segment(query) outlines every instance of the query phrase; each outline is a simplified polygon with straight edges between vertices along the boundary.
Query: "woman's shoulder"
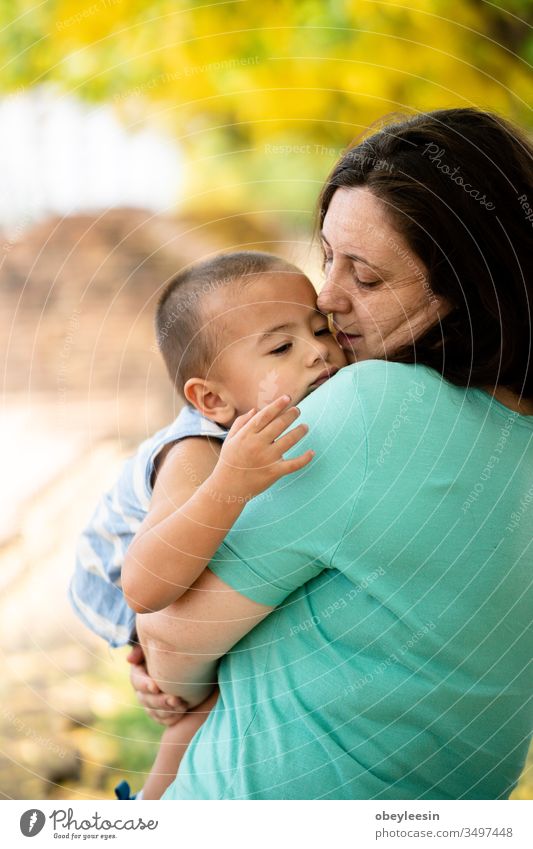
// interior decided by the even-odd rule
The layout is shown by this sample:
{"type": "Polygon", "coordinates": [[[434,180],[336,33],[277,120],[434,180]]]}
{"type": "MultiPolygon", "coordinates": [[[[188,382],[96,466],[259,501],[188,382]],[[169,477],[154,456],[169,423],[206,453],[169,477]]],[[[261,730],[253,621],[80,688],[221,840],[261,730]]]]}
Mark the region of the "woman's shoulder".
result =
{"type": "Polygon", "coordinates": [[[356,396],[359,404],[364,408],[374,409],[378,406],[382,411],[395,406],[403,400],[415,397],[419,400],[426,395],[447,394],[449,386],[439,373],[429,367],[418,364],[407,364],[375,359],[363,361],[346,367],[335,376],[336,390],[340,398],[348,400],[356,396]]]}
{"type": "Polygon", "coordinates": [[[313,440],[320,440],[320,445],[336,446],[340,450],[343,445],[351,454],[354,445],[366,443],[369,435],[382,427],[401,410],[407,407],[425,407],[427,402],[434,406],[442,379],[436,372],[424,366],[403,364],[378,360],[368,360],[344,368],[300,403],[303,420],[311,426],[313,440]]]}
{"type": "Polygon", "coordinates": [[[357,410],[361,412],[379,409],[383,411],[394,407],[405,397],[410,398],[414,393],[419,401],[426,393],[431,397],[443,392],[444,379],[430,367],[416,364],[404,364],[381,360],[367,360],[345,367],[302,402],[304,411],[313,418],[317,416],[321,419],[325,410],[336,413],[335,419],[349,417],[357,410]]]}
{"type": "Polygon", "coordinates": [[[421,379],[425,378],[436,383],[443,383],[443,377],[435,370],[422,364],[412,363],[402,363],[380,359],[368,359],[345,367],[339,374],[349,376],[351,380],[359,382],[363,386],[368,383],[373,384],[377,382],[390,385],[405,385],[417,377],[421,379]]]}
{"type": "Polygon", "coordinates": [[[402,426],[402,438],[408,439],[410,434],[415,442],[420,440],[421,432],[431,439],[456,425],[459,419],[465,424],[471,421],[477,428],[486,413],[464,387],[453,385],[434,369],[421,364],[407,364],[381,360],[368,360],[345,367],[331,381],[330,400],[326,408],[332,412],[339,433],[347,430],[351,437],[355,425],[361,429],[361,438],[365,440],[370,455],[373,449],[382,444],[390,430],[402,426]]]}

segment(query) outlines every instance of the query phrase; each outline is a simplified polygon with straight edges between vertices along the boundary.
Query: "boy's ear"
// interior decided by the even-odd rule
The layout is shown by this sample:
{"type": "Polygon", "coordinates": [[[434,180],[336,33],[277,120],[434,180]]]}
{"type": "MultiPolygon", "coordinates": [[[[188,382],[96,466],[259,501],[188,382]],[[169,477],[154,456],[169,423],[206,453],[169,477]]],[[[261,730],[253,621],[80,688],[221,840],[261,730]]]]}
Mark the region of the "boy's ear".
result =
{"type": "Polygon", "coordinates": [[[235,419],[236,411],[233,405],[227,402],[218,394],[216,384],[212,381],[199,378],[191,378],[185,383],[183,392],[187,402],[196,408],[202,415],[211,420],[224,426],[228,426],[235,419]]]}

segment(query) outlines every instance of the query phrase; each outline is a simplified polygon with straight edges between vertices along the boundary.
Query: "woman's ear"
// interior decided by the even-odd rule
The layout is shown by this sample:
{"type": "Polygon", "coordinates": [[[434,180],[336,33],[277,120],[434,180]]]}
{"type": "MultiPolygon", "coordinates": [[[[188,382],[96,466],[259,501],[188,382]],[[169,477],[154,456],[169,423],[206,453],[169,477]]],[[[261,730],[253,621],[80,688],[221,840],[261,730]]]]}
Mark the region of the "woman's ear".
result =
{"type": "Polygon", "coordinates": [[[184,385],[183,393],[188,403],[194,407],[204,416],[212,421],[225,426],[229,426],[234,420],[237,414],[234,406],[230,403],[224,400],[222,396],[218,393],[218,387],[215,382],[199,378],[190,378],[184,385]]]}

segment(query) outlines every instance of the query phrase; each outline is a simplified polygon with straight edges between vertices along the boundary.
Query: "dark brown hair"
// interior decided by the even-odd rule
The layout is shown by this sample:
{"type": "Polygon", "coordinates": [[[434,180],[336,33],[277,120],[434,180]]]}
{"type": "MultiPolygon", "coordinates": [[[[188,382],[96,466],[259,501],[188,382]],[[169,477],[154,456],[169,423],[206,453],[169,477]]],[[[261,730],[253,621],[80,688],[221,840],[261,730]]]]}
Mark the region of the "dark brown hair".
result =
{"type": "Polygon", "coordinates": [[[183,395],[183,387],[190,377],[205,377],[217,354],[217,336],[203,307],[210,293],[221,287],[237,283],[245,284],[263,273],[277,271],[301,272],[293,265],[281,258],[271,254],[257,251],[242,251],[218,255],[208,260],[196,263],[179,273],[169,282],[159,300],[155,317],[156,338],[169,375],[178,392],[183,395]]]}
{"type": "Polygon", "coordinates": [[[451,312],[417,339],[390,357],[398,362],[421,362],[439,371],[448,380],[461,386],[505,386],[526,397],[533,398],[533,371],[531,361],[533,302],[533,284],[531,279],[533,247],[533,146],[524,133],[499,116],[472,108],[439,110],[389,123],[349,148],[341,157],[326,182],[319,201],[319,223],[320,228],[336,189],[365,186],[384,202],[392,224],[426,266],[432,293],[445,297],[452,307],[451,312]]]}

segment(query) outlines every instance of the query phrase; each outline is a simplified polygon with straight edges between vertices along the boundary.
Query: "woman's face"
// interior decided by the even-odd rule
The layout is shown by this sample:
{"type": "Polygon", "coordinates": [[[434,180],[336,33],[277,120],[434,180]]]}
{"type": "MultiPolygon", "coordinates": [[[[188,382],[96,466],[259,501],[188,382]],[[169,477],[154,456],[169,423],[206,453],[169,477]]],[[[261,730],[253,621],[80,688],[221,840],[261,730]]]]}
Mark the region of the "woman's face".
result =
{"type": "Polygon", "coordinates": [[[325,313],[332,313],[339,344],[345,349],[350,362],[388,357],[405,344],[411,343],[449,310],[446,303],[430,291],[425,265],[409,248],[402,237],[389,223],[385,204],[365,187],[336,189],[325,217],[322,232],[326,279],[318,298],[318,308],[325,313]]]}

